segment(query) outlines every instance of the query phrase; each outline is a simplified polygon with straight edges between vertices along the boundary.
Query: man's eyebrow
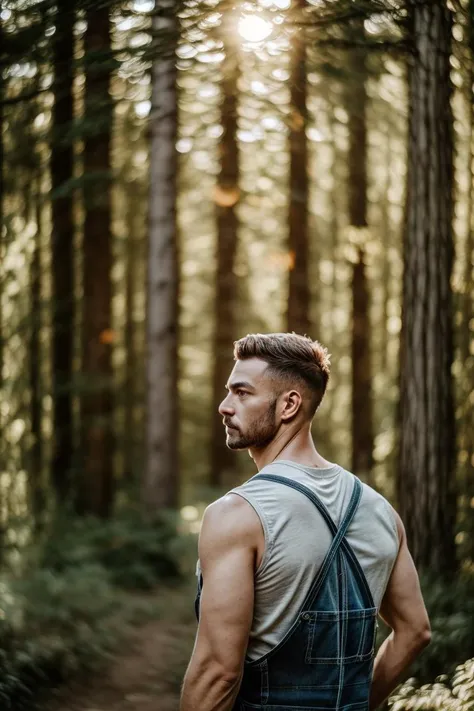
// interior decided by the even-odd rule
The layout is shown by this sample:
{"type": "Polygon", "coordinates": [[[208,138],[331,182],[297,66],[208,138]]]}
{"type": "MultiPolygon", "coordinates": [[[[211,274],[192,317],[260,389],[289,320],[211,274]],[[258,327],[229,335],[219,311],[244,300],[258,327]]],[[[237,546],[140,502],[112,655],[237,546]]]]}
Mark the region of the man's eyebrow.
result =
{"type": "Polygon", "coordinates": [[[238,381],[236,382],[230,383],[228,386],[226,383],[225,388],[228,390],[236,390],[241,388],[245,388],[254,391],[255,389],[251,384],[245,381],[238,381]]]}

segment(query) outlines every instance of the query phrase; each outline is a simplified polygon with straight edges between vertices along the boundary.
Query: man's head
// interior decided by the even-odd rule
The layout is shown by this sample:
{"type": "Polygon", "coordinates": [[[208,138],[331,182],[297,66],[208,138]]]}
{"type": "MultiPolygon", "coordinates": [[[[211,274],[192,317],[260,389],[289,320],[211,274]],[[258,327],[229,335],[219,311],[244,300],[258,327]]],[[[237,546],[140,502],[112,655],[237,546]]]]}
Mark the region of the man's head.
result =
{"type": "Polygon", "coordinates": [[[264,448],[272,441],[282,426],[295,422],[299,424],[310,423],[324,395],[329,376],[329,356],[327,350],[318,342],[293,333],[278,333],[274,334],[250,334],[234,343],[235,365],[226,387],[229,393],[218,409],[226,426],[227,446],[232,449],[264,448]]]}

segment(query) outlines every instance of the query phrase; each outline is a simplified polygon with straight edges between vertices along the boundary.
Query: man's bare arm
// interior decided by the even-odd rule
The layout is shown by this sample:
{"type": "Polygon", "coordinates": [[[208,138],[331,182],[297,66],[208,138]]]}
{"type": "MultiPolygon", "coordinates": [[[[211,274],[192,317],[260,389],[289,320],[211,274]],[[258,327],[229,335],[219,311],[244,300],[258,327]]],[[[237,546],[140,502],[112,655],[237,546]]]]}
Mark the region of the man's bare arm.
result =
{"type": "Polygon", "coordinates": [[[403,673],[420,653],[429,643],[431,637],[429,620],[422,596],[417,572],[407,545],[405,530],[401,519],[396,515],[400,539],[399,552],[381,605],[380,616],[393,631],[381,646],[375,661],[373,681],[371,690],[370,707],[371,711],[379,706],[396,687],[403,673]]]}
{"type": "Polygon", "coordinates": [[[235,495],[229,495],[209,506],[204,517],[199,543],[199,557],[204,580],[200,611],[200,620],[194,649],[183,683],[180,711],[231,711],[238,693],[242,677],[244,660],[253,616],[256,540],[260,523],[257,515],[245,500],[235,495]]]}

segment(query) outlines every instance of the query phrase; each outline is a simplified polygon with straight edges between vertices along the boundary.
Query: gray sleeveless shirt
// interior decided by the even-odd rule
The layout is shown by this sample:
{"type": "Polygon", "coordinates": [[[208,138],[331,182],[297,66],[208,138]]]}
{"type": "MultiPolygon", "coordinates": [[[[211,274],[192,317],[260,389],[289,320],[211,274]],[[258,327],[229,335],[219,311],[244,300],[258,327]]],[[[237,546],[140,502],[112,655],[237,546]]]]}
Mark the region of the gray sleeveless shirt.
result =
{"type": "MultiPolygon", "coordinates": [[[[241,496],[253,507],[260,519],[265,538],[265,553],[255,576],[255,593],[254,614],[247,652],[249,659],[255,660],[267,653],[282,639],[292,624],[323,561],[332,539],[326,524],[310,500],[297,491],[273,482],[253,478],[228,492],[241,496]]],[[[366,576],[375,604],[379,609],[398,551],[399,539],[393,510],[386,500],[372,488],[364,484],[361,502],[347,534],[347,539],[357,557],[366,576]]],[[[326,468],[306,467],[290,461],[280,460],[263,468],[260,473],[276,474],[296,480],[308,487],[322,500],[334,521],[338,526],[349,503],[353,487],[352,474],[335,464],[326,468]]]]}

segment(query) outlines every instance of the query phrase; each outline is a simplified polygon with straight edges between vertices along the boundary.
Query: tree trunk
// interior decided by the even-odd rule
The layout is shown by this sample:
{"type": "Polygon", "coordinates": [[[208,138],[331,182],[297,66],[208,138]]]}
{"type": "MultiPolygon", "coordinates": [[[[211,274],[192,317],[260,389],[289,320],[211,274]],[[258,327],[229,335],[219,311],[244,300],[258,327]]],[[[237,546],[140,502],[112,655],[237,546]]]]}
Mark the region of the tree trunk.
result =
{"type": "Polygon", "coordinates": [[[33,253],[31,257],[30,276],[30,306],[32,318],[29,349],[30,380],[31,402],[31,430],[32,440],[29,471],[29,486],[32,512],[35,527],[37,531],[41,530],[44,524],[45,502],[45,493],[42,472],[43,467],[42,426],[41,347],[41,273],[42,211],[41,173],[36,181],[35,210],[36,232],[33,253]]]}
{"type": "Polygon", "coordinates": [[[468,113],[468,124],[469,128],[468,139],[468,150],[466,156],[468,177],[469,177],[468,185],[466,225],[465,263],[464,274],[464,285],[462,306],[463,326],[461,333],[461,355],[464,363],[474,357],[470,350],[472,334],[471,321],[474,316],[473,309],[473,277],[474,255],[473,220],[474,211],[473,164],[474,152],[473,148],[474,134],[474,6],[474,0],[470,0],[467,9],[467,25],[466,30],[468,41],[469,54],[468,56],[469,66],[467,80],[467,87],[466,106],[468,113]]]}
{"type": "MultiPolygon", "coordinates": [[[[3,315],[2,300],[4,273],[2,267],[4,263],[3,231],[4,223],[4,138],[3,134],[4,128],[4,104],[3,104],[5,93],[3,69],[0,72],[0,393],[3,392],[3,344],[4,340],[3,325],[3,315]]],[[[3,21],[0,14],[0,42],[2,42],[3,34],[3,21]]],[[[3,431],[2,422],[3,417],[0,409],[0,431],[3,431]]],[[[3,460],[0,455],[0,471],[3,471],[3,460]]],[[[0,453],[2,450],[2,442],[0,442],[0,453]]]]}
{"type": "MultiPolygon", "coordinates": [[[[289,290],[287,314],[287,330],[308,335],[311,328],[310,315],[309,260],[308,227],[308,199],[309,191],[308,168],[308,146],[306,131],[308,123],[307,100],[307,76],[306,39],[304,29],[300,29],[293,37],[293,42],[289,83],[291,94],[290,135],[289,139],[290,161],[289,249],[291,261],[289,276],[289,290]]],[[[296,10],[302,12],[307,0],[296,0],[296,10]]]]}
{"type": "Polygon", "coordinates": [[[459,347],[462,370],[461,383],[459,389],[459,408],[460,412],[459,425],[458,451],[461,455],[460,460],[460,469],[462,488],[460,519],[463,529],[468,531],[468,552],[463,545],[464,552],[473,557],[474,553],[474,543],[472,535],[472,511],[471,504],[474,494],[474,412],[471,400],[471,394],[474,390],[474,352],[472,352],[474,315],[473,301],[474,289],[473,271],[474,261],[474,241],[473,237],[474,219],[474,190],[473,186],[474,176],[473,170],[474,150],[474,97],[473,93],[474,71],[474,1],[470,0],[466,9],[467,18],[466,31],[469,52],[468,57],[468,70],[466,84],[466,109],[468,113],[468,149],[466,153],[466,170],[468,178],[468,189],[466,211],[466,235],[464,255],[464,270],[463,289],[461,297],[461,323],[458,332],[459,347]]]}
{"type": "Polygon", "coordinates": [[[163,52],[154,59],[152,70],[152,106],[150,120],[151,143],[148,279],[147,326],[147,426],[146,463],[142,492],[145,509],[151,514],[164,507],[176,507],[178,499],[178,261],[178,242],[176,209],[177,187],[177,153],[175,147],[177,135],[177,74],[175,54],[178,38],[177,0],[169,0],[165,6],[162,0],[156,1],[153,30],[162,37],[158,51],[163,52]],[[166,54],[161,48],[166,44],[166,54]]]}
{"type": "Polygon", "coordinates": [[[224,396],[224,387],[233,366],[233,342],[236,337],[235,330],[236,278],[234,270],[238,236],[238,219],[236,209],[240,198],[239,183],[239,156],[237,138],[239,61],[238,46],[232,39],[233,28],[229,22],[223,25],[224,44],[226,57],[222,69],[222,91],[221,122],[223,133],[220,145],[220,171],[217,183],[215,196],[217,224],[215,313],[215,326],[213,344],[214,361],[213,366],[212,425],[211,456],[211,485],[217,487],[228,483],[232,486],[232,474],[235,470],[235,456],[226,446],[224,429],[218,407],[224,396]]]}
{"type": "Polygon", "coordinates": [[[52,381],[54,426],[52,460],[52,482],[59,502],[64,503],[72,494],[73,416],[72,383],[74,303],[74,231],[73,196],[71,188],[66,187],[73,177],[74,165],[74,152],[72,140],[68,135],[73,123],[74,26],[75,16],[73,0],[61,0],[57,6],[56,30],[52,40],[53,44],[54,82],[53,130],[51,150],[52,216],[51,254],[52,274],[52,381]]]}
{"type": "Polygon", "coordinates": [[[113,431],[112,370],[111,355],[114,336],[111,326],[111,271],[112,263],[111,240],[110,150],[113,121],[113,104],[110,96],[111,66],[111,44],[109,8],[90,9],[86,14],[87,26],[84,41],[86,68],[85,99],[86,134],[84,144],[84,205],[85,211],[83,253],[83,370],[84,380],[81,411],[83,452],[85,457],[83,473],[78,489],[77,511],[82,514],[91,513],[105,518],[110,512],[113,501],[113,431]]]}
{"type": "Polygon", "coordinates": [[[371,364],[370,341],[370,316],[369,311],[370,305],[364,249],[358,248],[358,261],[353,265],[352,284],[352,341],[351,345],[352,373],[352,471],[368,483],[372,484],[373,451],[374,439],[373,434],[371,364]]]}
{"type": "MultiPolygon", "coordinates": [[[[3,303],[3,295],[5,275],[4,267],[5,251],[3,234],[4,224],[4,193],[5,189],[4,176],[4,108],[3,101],[5,94],[5,80],[3,71],[0,69],[0,405],[2,404],[4,389],[4,343],[5,335],[4,330],[3,303]]],[[[0,473],[6,470],[6,454],[4,437],[0,436],[0,473]]],[[[3,517],[0,509],[0,565],[3,560],[4,530],[3,529],[3,517]]],[[[0,407],[0,433],[5,431],[5,422],[6,418],[2,407],[0,407]]],[[[0,12],[0,47],[3,40],[3,21],[0,12]]],[[[0,508],[3,504],[3,492],[0,488],[0,508]]]]}
{"type": "Polygon", "coordinates": [[[382,279],[382,288],[383,292],[382,301],[382,306],[381,327],[382,325],[381,366],[382,372],[386,373],[389,366],[389,339],[388,330],[389,308],[391,293],[391,284],[390,269],[392,260],[389,252],[392,241],[392,235],[390,219],[390,195],[392,184],[392,176],[391,171],[392,155],[391,134],[390,125],[388,125],[385,137],[386,143],[385,163],[386,167],[385,178],[381,207],[382,217],[381,223],[382,235],[383,262],[382,279]]]}
{"type": "MultiPolygon", "coordinates": [[[[4,129],[4,104],[3,104],[5,93],[3,69],[0,72],[0,393],[3,392],[3,362],[4,358],[3,351],[4,340],[3,325],[3,314],[2,301],[4,274],[2,267],[4,263],[3,229],[4,225],[4,137],[3,133],[4,129]]],[[[0,14],[0,42],[2,41],[3,35],[3,21],[0,14]]],[[[3,471],[3,458],[0,456],[0,471],[3,471]]],[[[0,427],[2,424],[3,415],[0,407],[0,427]]],[[[2,450],[2,442],[0,442],[0,453],[2,450]]],[[[3,426],[0,430],[3,431],[3,426]]]]}
{"type": "MultiPolygon", "coordinates": [[[[372,392],[370,301],[366,270],[365,245],[365,231],[367,227],[367,145],[366,106],[367,102],[366,83],[367,72],[364,49],[356,48],[349,51],[350,76],[346,88],[346,104],[349,118],[348,195],[350,226],[360,231],[357,241],[357,260],[353,267],[351,288],[352,292],[352,340],[351,347],[352,369],[352,471],[370,484],[373,461],[373,447],[374,443],[372,407],[372,392]]],[[[365,37],[363,21],[354,20],[351,27],[351,38],[363,43],[365,37]]]]}
{"type": "Polygon", "coordinates": [[[433,3],[411,6],[414,53],[409,78],[409,132],[406,225],[405,229],[401,361],[400,417],[401,421],[398,495],[400,510],[406,526],[408,539],[416,564],[437,575],[450,573],[456,564],[454,528],[456,510],[454,466],[455,436],[453,394],[451,371],[453,356],[451,271],[453,262],[452,212],[453,160],[450,68],[452,13],[439,0],[433,3]]]}
{"type": "MultiPolygon", "coordinates": [[[[138,241],[139,229],[137,224],[139,216],[136,211],[136,202],[141,197],[134,192],[127,196],[127,231],[126,254],[125,306],[126,311],[124,341],[125,345],[125,388],[124,399],[125,411],[124,434],[124,473],[126,482],[132,482],[135,469],[136,455],[136,424],[134,414],[137,402],[136,381],[138,368],[136,322],[135,308],[137,285],[137,275],[139,252],[138,241]]],[[[129,192],[133,186],[128,185],[129,192]]]]}
{"type": "MultiPolygon", "coordinates": [[[[336,119],[334,114],[335,106],[332,100],[328,97],[327,108],[329,129],[328,138],[328,147],[331,157],[330,164],[328,168],[332,184],[329,197],[329,207],[330,211],[329,226],[330,241],[328,247],[332,268],[328,297],[320,311],[330,316],[329,321],[324,323],[324,341],[331,345],[337,343],[338,337],[337,327],[334,315],[339,305],[339,299],[341,292],[339,283],[340,267],[340,232],[341,212],[339,204],[340,179],[339,166],[342,162],[336,135],[336,119]]],[[[333,438],[335,430],[334,419],[334,413],[339,408],[334,397],[328,396],[325,402],[325,416],[314,418],[313,427],[317,441],[321,440],[328,444],[329,449],[326,456],[332,456],[330,453],[333,446],[333,438]]],[[[337,359],[333,366],[333,376],[336,381],[338,377],[336,370],[337,359]]]]}

